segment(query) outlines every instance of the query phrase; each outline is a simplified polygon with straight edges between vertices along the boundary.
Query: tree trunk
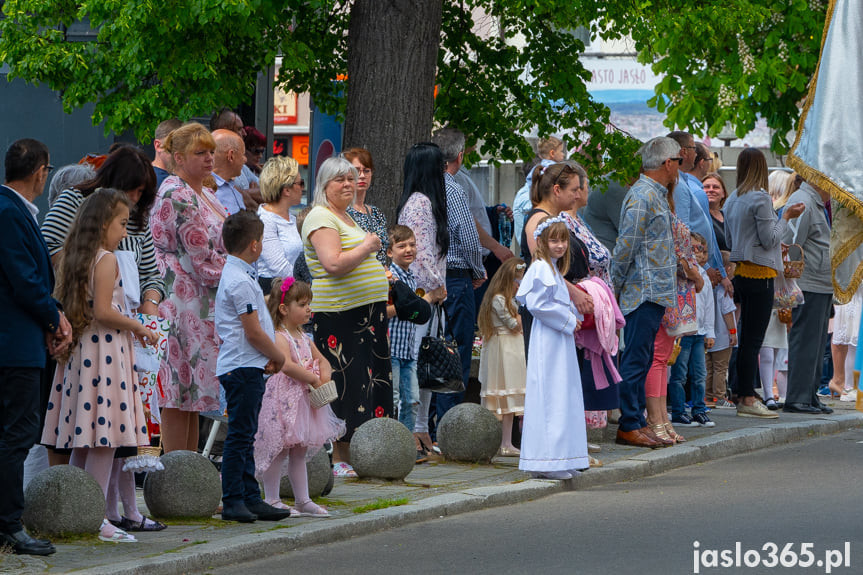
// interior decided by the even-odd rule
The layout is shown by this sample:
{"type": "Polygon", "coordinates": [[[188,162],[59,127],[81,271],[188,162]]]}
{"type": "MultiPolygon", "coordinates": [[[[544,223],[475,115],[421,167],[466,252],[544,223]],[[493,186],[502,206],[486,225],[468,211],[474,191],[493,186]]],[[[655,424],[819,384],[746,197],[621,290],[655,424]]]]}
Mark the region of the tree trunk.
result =
{"type": "Polygon", "coordinates": [[[412,144],[430,139],[433,117],[434,89],[442,12],[442,0],[356,0],[351,12],[348,47],[348,91],[345,126],[344,147],[362,147],[370,150],[375,168],[372,184],[366,202],[377,206],[386,214],[388,226],[396,222],[396,210],[402,191],[404,157],[412,144]]]}

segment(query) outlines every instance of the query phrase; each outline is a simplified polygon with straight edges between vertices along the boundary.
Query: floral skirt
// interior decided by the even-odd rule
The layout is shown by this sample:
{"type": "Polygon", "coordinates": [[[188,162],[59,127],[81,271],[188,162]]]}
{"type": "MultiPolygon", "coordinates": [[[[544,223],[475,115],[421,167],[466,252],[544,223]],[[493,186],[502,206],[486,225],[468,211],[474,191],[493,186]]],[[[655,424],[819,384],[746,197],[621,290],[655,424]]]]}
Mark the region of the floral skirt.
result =
{"type": "Polygon", "coordinates": [[[315,344],[332,367],[338,397],[331,405],[335,415],[346,422],[346,433],[341,440],[349,442],[355,430],[366,421],[376,417],[391,417],[393,412],[392,372],[386,313],[386,303],[382,301],[339,312],[315,312],[313,319],[315,344]]]}

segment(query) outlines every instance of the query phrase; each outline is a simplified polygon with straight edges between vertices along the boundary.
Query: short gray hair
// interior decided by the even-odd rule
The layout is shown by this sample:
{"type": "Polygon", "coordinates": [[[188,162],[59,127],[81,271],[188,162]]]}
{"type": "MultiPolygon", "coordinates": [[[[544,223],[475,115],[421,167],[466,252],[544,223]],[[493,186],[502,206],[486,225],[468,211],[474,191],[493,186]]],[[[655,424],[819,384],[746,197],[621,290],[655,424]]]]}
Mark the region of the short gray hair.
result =
{"type": "Polygon", "coordinates": [[[325,189],[327,185],[331,181],[338,177],[351,174],[355,181],[358,177],[356,168],[352,164],[342,157],[331,157],[324,161],[319,168],[315,182],[315,187],[313,201],[313,206],[323,206],[329,208],[330,206],[326,196],[325,189]]]}
{"type": "Polygon", "coordinates": [[[436,144],[441,150],[446,162],[451,162],[457,159],[458,155],[465,150],[465,135],[460,131],[454,128],[447,127],[436,131],[432,137],[432,142],[436,144]]]}
{"type": "Polygon", "coordinates": [[[49,186],[48,199],[49,208],[52,206],[61,192],[68,189],[73,188],[96,177],[96,171],[90,164],[71,164],[59,168],[54,175],[49,186]]]}
{"type": "Polygon", "coordinates": [[[678,156],[681,148],[679,144],[671,138],[667,137],[657,137],[648,141],[638,150],[642,158],[642,168],[646,171],[658,169],[667,159],[678,156]]]}

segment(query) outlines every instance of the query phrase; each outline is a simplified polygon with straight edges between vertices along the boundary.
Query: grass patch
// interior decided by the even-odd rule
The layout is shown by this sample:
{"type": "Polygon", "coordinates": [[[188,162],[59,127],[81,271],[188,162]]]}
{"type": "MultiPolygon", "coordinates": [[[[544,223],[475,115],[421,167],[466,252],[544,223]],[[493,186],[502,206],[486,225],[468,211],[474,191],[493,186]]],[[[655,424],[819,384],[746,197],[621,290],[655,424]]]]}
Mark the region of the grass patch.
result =
{"type": "Polygon", "coordinates": [[[75,534],[56,534],[48,535],[37,532],[31,532],[31,536],[48,539],[54,544],[77,545],[83,544],[88,545],[101,543],[98,537],[99,528],[97,530],[91,533],[75,534]]]}
{"type": "Polygon", "coordinates": [[[315,503],[327,507],[346,507],[350,504],[341,500],[324,497],[314,498],[315,503]]]}
{"type": "Polygon", "coordinates": [[[227,522],[221,519],[220,516],[211,516],[213,517],[191,518],[179,518],[167,519],[163,518],[157,519],[168,526],[195,526],[228,527],[232,525],[232,522],[227,522]]]}
{"type": "Polygon", "coordinates": [[[406,505],[410,503],[408,497],[396,499],[380,498],[371,503],[361,506],[356,507],[352,509],[353,513],[360,514],[376,510],[392,507],[406,505]]]}

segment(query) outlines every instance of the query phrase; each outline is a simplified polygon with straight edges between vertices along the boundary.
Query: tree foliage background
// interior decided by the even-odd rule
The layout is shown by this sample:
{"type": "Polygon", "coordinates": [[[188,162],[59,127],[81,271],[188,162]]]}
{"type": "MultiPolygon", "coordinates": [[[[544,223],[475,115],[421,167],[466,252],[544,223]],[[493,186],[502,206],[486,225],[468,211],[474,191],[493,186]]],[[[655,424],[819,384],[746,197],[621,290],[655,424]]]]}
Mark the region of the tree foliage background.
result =
{"type": "MultiPolygon", "coordinates": [[[[780,154],[787,150],[786,132],[795,129],[799,105],[817,63],[826,6],[823,0],[520,0],[443,0],[436,77],[438,92],[433,105],[435,123],[456,125],[481,145],[480,153],[499,160],[529,158],[534,154],[522,134],[534,131],[542,135],[566,132],[571,150],[581,147],[592,175],[612,170],[628,176],[637,171],[636,142],[610,124],[608,108],[592,99],[585,87],[589,74],[578,60],[585,47],[570,31],[581,25],[597,36],[610,39],[629,37],[640,61],[652,65],[655,72],[664,75],[651,104],[668,115],[667,125],[715,136],[729,121],[741,137],[751,130],[760,115],[776,133],[771,146],[780,154]],[[480,8],[489,18],[474,23],[472,12],[480,8]]],[[[341,85],[332,81],[348,72],[348,31],[354,3],[347,0],[5,0],[0,27],[0,60],[10,66],[11,75],[59,90],[67,110],[95,101],[94,123],[105,121],[106,128],[118,132],[131,128],[141,140],[148,141],[157,123],[173,115],[184,119],[250,100],[256,75],[282,54],[281,85],[297,92],[310,92],[316,103],[329,112],[345,112],[344,90],[359,82],[376,82],[375,67],[341,85]],[[66,26],[86,18],[99,33],[96,42],[66,42],[66,26]]],[[[360,33],[376,34],[374,19],[360,33]]],[[[397,9],[399,0],[379,0],[397,9]]],[[[383,53],[380,66],[389,65],[383,53]]]]}

